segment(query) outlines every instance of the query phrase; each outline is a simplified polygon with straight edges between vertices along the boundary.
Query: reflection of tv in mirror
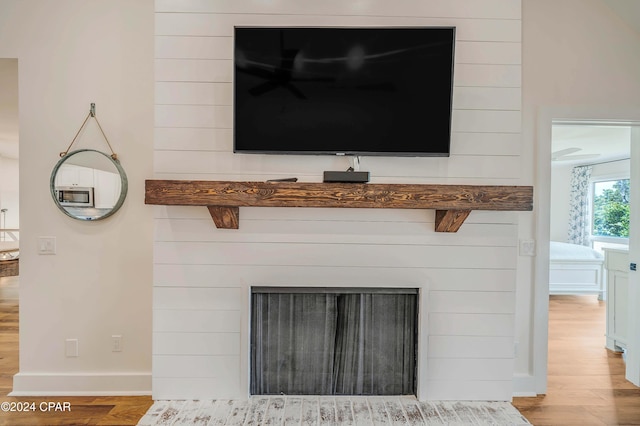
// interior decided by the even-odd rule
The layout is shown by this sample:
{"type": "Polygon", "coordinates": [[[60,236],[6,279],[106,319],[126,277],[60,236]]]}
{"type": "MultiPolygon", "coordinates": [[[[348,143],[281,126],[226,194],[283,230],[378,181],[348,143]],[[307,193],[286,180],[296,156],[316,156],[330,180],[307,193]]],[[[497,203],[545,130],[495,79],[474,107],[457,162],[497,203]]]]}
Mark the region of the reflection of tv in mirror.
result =
{"type": "Polygon", "coordinates": [[[234,152],[411,156],[448,156],[450,145],[455,27],[311,28],[237,27],[235,31],[234,76],[234,152]]]}

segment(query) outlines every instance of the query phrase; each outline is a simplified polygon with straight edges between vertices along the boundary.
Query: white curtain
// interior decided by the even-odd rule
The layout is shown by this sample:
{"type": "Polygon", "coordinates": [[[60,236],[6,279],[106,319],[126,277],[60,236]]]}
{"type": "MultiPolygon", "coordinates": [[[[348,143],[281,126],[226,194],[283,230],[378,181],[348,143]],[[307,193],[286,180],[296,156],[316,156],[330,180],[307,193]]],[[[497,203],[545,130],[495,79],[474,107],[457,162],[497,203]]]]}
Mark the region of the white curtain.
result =
{"type": "Polygon", "coordinates": [[[568,242],[579,245],[590,246],[590,242],[589,238],[590,232],[590,217],[589,194],[589,182],[592,170],[592,166],[578,166],[573,168],[571,175],[569,203],[569,213],[568,242]]]}

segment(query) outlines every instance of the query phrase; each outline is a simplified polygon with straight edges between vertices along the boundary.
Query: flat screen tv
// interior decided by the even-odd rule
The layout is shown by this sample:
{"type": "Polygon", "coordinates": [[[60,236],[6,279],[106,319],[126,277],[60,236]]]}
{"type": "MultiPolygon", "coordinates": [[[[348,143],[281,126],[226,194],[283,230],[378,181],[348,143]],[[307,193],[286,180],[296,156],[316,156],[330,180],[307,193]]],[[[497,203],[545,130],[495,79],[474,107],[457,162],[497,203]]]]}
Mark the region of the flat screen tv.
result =
{"type": "Polygon", "coordinates": [[[450,147],[455,27],[236,27],[234,37],[234,152],[243,153],[358,155],[396,156],[449,156],[450,147]]]}

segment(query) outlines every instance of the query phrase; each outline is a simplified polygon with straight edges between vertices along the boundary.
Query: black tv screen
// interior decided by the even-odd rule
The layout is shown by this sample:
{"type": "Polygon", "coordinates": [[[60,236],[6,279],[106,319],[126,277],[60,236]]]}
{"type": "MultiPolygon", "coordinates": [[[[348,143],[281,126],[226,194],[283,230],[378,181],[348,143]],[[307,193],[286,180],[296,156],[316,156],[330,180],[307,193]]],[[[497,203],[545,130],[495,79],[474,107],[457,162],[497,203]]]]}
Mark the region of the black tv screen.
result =
{"type": "Polygon", "coordinates": [[[415,156],[449,156],[450,140],[455,32],[455,27],[402,27],[312,28],[236,27],[234,58],[234,152],[260,153],[415,156]]]}

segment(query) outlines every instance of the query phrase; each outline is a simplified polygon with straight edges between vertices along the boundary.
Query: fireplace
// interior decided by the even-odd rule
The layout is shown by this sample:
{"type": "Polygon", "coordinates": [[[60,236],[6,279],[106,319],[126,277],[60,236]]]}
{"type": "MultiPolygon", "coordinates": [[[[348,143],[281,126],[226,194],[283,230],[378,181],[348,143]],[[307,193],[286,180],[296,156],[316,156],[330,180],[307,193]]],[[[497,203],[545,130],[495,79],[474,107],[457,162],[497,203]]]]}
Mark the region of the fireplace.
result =
{"type": "Polygon", "coordinates": [[[418,336],[418,289],[406,288],[326,288],[254,287],[251,293],[250,369],[250,394],[255,395],[286,394],[291,395],[415,395],[418,336]]]}

